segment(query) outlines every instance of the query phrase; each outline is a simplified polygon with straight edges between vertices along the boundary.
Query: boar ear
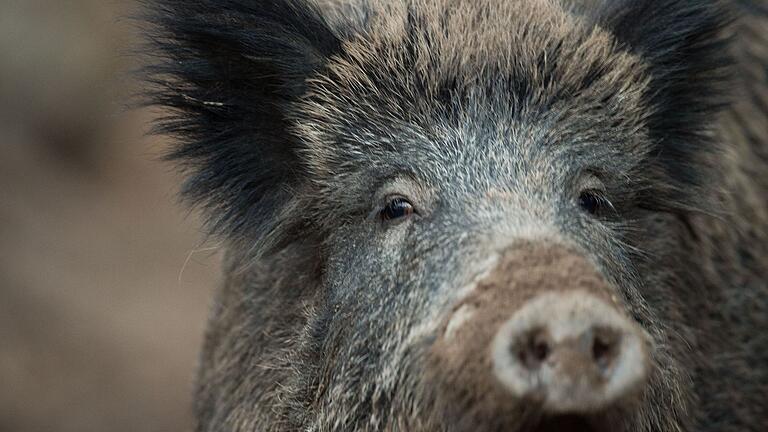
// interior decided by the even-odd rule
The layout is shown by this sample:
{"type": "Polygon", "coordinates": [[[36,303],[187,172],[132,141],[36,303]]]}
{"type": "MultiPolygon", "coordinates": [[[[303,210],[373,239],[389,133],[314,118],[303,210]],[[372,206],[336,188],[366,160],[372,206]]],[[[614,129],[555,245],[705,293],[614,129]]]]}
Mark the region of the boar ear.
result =
{"type": "Polygon", "coordinates": [[[191,202],[205,209],[212,232],[253,241],[271,235],[285,222],[287,209],[291,204],[291,193],[301,181],[301,169],[297,159],[298,142],[291,132],[291,103],[304,93],[306,80],[321,69],[329,57],[340,50],[341,43],[314,5],[305,0],[143,0],[147,8],[149,65],[144,69],[144,77],[150,88],[147,92],[147,104],[160,107],[165,116],[156,122],[157,132],[173,136],[177,143],[168,158],[178,161],[189,174],[181,193],[191,202]]]}
{"type": "MultiPolygon", "coordinates": [[[[648,64],[650,81],[645,102],[649,111],[648,125],[653,140],[658,146],[655,155],[675,188],[681,191],[700,184],[707,175],[702,164],[711,158],[709,153],[717,150],[710,137],[716,113],[727,104],[726,96],[730,77],[730,63],[727,29],[731,21],[731,14],[718,0],[605,0],[599,11],[598,23],[612,32],[621,47],[640,56],[648,64]]],[[[678,200],[680,196],[667,199],[678,200]]]]}

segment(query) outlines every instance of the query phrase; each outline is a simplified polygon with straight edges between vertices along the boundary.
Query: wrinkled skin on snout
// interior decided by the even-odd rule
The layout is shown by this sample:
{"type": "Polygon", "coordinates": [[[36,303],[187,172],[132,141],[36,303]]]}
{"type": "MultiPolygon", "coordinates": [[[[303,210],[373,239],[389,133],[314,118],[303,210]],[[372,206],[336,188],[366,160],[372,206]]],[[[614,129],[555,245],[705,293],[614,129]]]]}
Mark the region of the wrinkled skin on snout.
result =
{"type": "Polygon", "coordinates": [[[148,68],[151,101],[172,110],[158,126],[180,142],[172,156],[190,169],[184,195],[206,209],[211,230],[227,247],[223,284],[217,296],[201,360],[195,403],[198,431],[625,431],[763,431],[768,424],[768,335],[768,232],[766,130],[765,36],[755,30],[766,23],[765,1],[670,1],[377,1],[308,3],[300,0],[152,1],[153,51],[160,59],[148,68]]]}

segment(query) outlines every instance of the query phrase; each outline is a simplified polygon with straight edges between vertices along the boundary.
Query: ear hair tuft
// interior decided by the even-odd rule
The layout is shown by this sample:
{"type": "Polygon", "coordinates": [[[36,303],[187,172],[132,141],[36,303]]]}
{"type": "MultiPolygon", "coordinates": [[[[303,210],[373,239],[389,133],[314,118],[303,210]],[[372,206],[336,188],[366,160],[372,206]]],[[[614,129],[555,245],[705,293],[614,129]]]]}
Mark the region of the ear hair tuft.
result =
{"type": "MultiPolygon", "coordinates": [[[[727,95],[731,78],[731,65],[729,27],[733,19],[731,11],[719,0],[696,1],[684,0],[604,0],[604,6],[598,10],[597,23],[611,31],[621,46],[645,59],[649,63],[650,87],[645,99],[650,112],[648,123],[651,136],[657,145],[656,157],[667,177],[673,181],[669,191],[679,191],[661,199],[667,203],[678,202],[683,203],[687,197],[702,196],[694,192],[703,185],[709,175],[706,166],[712,159],[712,153],[719,151],[712,138],[712,128],[717,113],[729,103],[727,95]]],[[[701,203],[688,203],[698,208],[701,203]]]]}
{"type": "Polygon", "coordinates": [[[294,222],[286,209],[292,208],[293,191],[302,182],[297,150],[300,144],[291,133],[290,120],[291,103],[304,93],[306,80],[323,67],[324,62],[341,48],[341,43],[314,4],[303,0],[142,0],[147,13],[143,21],[149,24],[148,39],[149,63],[143,70],[143,79],[150,85],[145,95],[146,104],[160,107],[166,114],[157,121],[155,131],[173,136],[178,142],[168,157],[178,162],[190,174],[182,190],[183,197],[204,209],[212,233],[252,241],[278,242],[281,235],[289,233],[294,222]]]}

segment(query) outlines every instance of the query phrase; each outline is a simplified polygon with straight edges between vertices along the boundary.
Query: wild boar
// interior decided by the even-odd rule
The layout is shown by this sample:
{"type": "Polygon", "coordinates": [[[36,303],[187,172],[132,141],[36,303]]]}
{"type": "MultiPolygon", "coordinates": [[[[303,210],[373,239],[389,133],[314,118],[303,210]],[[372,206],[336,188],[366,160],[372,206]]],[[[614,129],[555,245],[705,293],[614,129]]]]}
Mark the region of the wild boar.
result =
{"type": "Polygon", "coordinates": [[[171,157],[190,173],[182,193],[207,214],[210,232],[226,244],[223,284],[218,292],[201,359],[195,405],[198,431],[768,431],[768,9],[768,1],[662,0],[375,0],[310,2],[305,0],[148,0],[152,60],[146,70],[149,102],[167,109],[156,126],[178,140],[171,157]]]}

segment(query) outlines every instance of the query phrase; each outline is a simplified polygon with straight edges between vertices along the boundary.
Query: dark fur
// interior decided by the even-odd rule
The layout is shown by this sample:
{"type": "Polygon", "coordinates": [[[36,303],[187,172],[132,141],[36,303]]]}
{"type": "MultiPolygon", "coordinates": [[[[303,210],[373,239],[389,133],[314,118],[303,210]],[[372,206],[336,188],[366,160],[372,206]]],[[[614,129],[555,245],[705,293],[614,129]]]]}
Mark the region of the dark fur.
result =
{"type": "Polygon", "coordinates": [[[580,246],[613,284],[629,313],[650,333],[656,343],[655,370],[639,408],[626,415],[622,429],[629,431],[760,431],[768,429],[768,144],[768,4],[764,1],[608,0],[499,2],[476,0],[327,2],[323,8],[298,0],[148,0],[152,63],[147,69],[150,102],[169,109],[157,127],[180,142],[171,156],[190,171],[183,194],[205,210],[212,231],[230,243],[224,282],[213,315],[202,360],[196,404],[199,430],[451,430],[435,407],[435,391],[420,378],[430,337],[409,337],[431,313],[447,310],[457,299],[442,286],[466,282],[496,240],[535,221],[555,227],[559,237],[580,246]],[[384,183],[404,174],[415,184],[404,188],[425,206],[420,224],[386,230],[366,218],[384,183]],[[587,222],[562,201],[575,177],[585,172],[593,172],[606,186],[612,209],[597,223],[587,222]],[[488,199],[501,191],[505,202],[488,199]]]}
{"type": "Polygon", "coordinates": [[[299,144],[285,131],[289,128],[290,103],[306,91],[305,80],[318,71],[327,57],[340,49],[340,41],[331,31],[317,10],[301,1],[255,2],[233,1],[193,1],[146,2],[150,13],[148,19],[155,30],[151,35],[152,53],[159,56],[144,72],[152,86],[150,101],[169,109],[170,114],[158,123],[158,132],[174,134],[181,143],[169,158],[181,161],[192,173],[183,190],[186,197],[208,208],[211,229],[216,233],[251,239],[263,237],[281,226],[280,209],[288,201],[289,189],[297,185],[302,175],[296,153],[299,144]]]}
{"type": "Polygon", "coordinates": [[[723,30],[730,22],[733,12],[717,2],[670,1],[666,2],[638,2],[614,1],[600,13],[598,21],[610,29],[619,42],[631,52],[636,52],[650,63],[651,90],[648,94],[649,117],[647,123],[651,138],[659,147],[656,154],[674,190],[668,199],[673,203],[687,202],[698,193],[692,190],[706,185],[712,173],[700,166],[706,159],[706,154],[717,150],[706,133],[713,115],[727,104],[727,90],[731,89],[731,70],[732,60],[729,52],[728,35],[723,30]]]}

